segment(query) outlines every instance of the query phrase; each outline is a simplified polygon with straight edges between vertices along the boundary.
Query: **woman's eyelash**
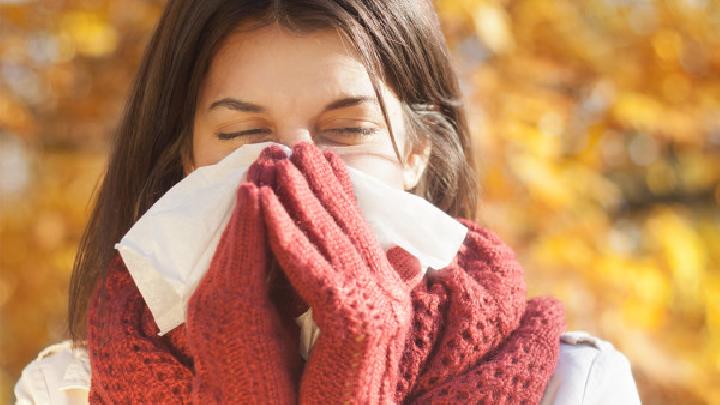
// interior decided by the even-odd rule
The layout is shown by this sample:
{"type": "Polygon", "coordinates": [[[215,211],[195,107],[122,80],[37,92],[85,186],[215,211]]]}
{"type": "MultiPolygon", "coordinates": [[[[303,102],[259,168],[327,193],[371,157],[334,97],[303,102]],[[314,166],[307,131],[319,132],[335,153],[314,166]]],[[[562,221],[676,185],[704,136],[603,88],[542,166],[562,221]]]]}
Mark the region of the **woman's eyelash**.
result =
{"type": "Polygon", "coordinates": [[[353,128],[338,128],[326,130],[332,132],[345,133],[349,133],[365,135],[369,135],[373,134],[377,132],[377,128],[367,128],[357,127],[353,128]]]}
{"type": "Polygon", "coordinates": [[[222,140],[227,140],[232,139],[239,136],[251,135],[262,134],[268,134],[272,132],[270,129],[263,129],[259,128],[257,129],[253,129],[235,132],[229,133],[217,133],[217,137],[222,140]]]}
{"type": "MultiPolygon", "coordinates": [[[[347,128],[336,128],[328,129],[322,132],[333,132],[343,134],[358,134],[363,136],[375,134],[378,130],[375,128],[349,127],[347,128]]],[[[253,129],[229,133],[218,133],[217,137],[222,140],[228,140],[240,136],[262,134],[268,134],[272,132],[270,129],[265,129],[259,128],[257,129],[253,129]]]]}

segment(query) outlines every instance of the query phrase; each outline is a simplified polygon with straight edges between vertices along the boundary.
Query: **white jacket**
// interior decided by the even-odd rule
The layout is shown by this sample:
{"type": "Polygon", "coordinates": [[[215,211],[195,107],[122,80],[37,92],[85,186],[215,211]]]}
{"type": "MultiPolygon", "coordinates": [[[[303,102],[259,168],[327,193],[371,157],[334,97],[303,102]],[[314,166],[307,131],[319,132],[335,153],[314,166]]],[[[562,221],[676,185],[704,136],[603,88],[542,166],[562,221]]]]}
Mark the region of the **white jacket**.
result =
{"type": "MultiPolygon", "coordinates": [[[[556,369],[546,388],[541,405],[593,405],[600,404],[623,405],[641,404],[628,359],[610,343],[581,331],[571,331],[561,335],[560,355],[556,369]]],[[[86,404],[91,381],[89,359],[84,349],[72,350],[70,339],[46,347],[24,369],[14,389],[17,405],[41,404],[68,405],[86,404]]]]}

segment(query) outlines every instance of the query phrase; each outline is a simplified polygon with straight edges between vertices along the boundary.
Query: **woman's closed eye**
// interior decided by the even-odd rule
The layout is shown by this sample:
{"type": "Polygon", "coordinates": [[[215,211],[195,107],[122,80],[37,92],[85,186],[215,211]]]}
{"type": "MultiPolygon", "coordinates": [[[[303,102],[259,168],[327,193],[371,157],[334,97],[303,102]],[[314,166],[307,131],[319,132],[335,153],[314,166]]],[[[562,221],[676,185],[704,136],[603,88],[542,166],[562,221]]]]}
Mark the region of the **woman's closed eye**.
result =
{"type": "Polygon", "coordinates": [[[218,139],[223,140],[230,140],[237,137],[245,136],[264,135],[271,134],[272,130],[265,128],[255,128],[257,129],[252,129],[233,132],[227,133],[221,132],[217,133],[218,139]]]}

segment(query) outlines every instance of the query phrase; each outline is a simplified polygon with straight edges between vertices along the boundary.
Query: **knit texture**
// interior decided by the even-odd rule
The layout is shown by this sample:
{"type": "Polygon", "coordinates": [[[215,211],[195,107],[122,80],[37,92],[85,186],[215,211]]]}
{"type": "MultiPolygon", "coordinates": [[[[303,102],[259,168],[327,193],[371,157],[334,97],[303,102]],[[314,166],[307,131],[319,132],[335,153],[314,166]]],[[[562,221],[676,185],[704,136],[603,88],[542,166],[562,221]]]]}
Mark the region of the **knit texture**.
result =
{"type": "MultiPolygon", "coordinates": [[[[393,401],[402,350],[411,315],[410,287],[393,267],[365,224],[356,204],[351,198],[350,182],[345,171],[336,173],[323,152],[311,143],[301,143],[293,147],[292,159],[279,159],[276,164],[276,184],[274,188],[262,187],[260,193],[272,250],[299,295],[313,308],[313,316],[321,332],[304,372],[299,392],[300,403],[342,403],[348,401],[360,403],[389,403],[393,401]]],[[[328,158],[333,159],[337,156],[329,153],[328,158]]],[[[338,169],[342,170],[337,157],[338,169]]]]}
{"type": "Polygon", "coordinates": [[[553,298],[535,298],[528,301],[524,299],[525,288],[522,278],[522,269],[509,246],[503,243],[496,234],[468,220],[459,219],[470,230],[453,263],[444,269],[429,273],[411,293],[413,302],[413,322],[411,332],[405,344],[396,398],[408,403],[437,403],[536,404],[540,402],[546,385],[555,369],[559,352],[559,336],[565,328],[563,305],[553,298]]]}
{"type": "Polygon", "coordinates": [[[296,395],[296,381],[299,377],[301,363],[294,343],[298,338],[283,320],[270,299],[267,272],[269,252],[256,184],[263,184],[268,174],[263,163],[278,151],[268,150],[261,155],[248,174],[249,182],[238,186],[236,207],[221,237],[208,270],[188,302],[187,328],[174,328],[166,338],[175,343],[181,358],[193,358],[192,369],[173,361],[156,350],[164,347],[144,347],[145,337],[159,342],[157,326],[118,258],[113,260],[106,290],[108,297],[94,296],[91,305],[88,334],[93,383],[90,394],[90,402],[151,402],[166,401],[172,396],[181,402],[208,403],[228,403],[240,398],[260,398],[271,403],[294,403],[296,395]],[[119,360],[106,361],[118,355],[124,357],[119,360]],[[124,310],[123,305],[132,306],[124,310]]]}
{"type": "Polygon", "coordinates": [[[346,401],[360,403],[538,403],[557,362],[560,332],[565,329],[562,304],[550,297],[526,301],[522,270],[511,249],[492,232],[468,220],[460,220],[470,230],[450,266],[421,275],[418,261],[398,247],[382,253],[359,220],[347,175],[336,156],[319,154],[313,147],[294,147],[292,162],[277,155],[263,162],[263,180],[238,189],[238,207],[225,231],[212,264],[196,293],[207,310],[196,304],[193,314],[203,320],[180,325],[164,336],[157,336],[158,328],[119,255],[113,258],[102,286],[109,299],[99,300],[99,288],[93,293],[88,314],[88,346],[92,372],[91,403],[188,403],[192,402],[335,403],[346,401]],[[321,333],[304,368],[297,350],[299,332],[292,319],[307,307],[310,302],[321,333]],[[253,219],[238,212],[249,205],[262,211],[267,233],[272,256],[257,260],[258,249],[228,248],[252,244],[263,238],[225,237],[240,234],[253,219]],[[237,269],[273,268],[276,259],[282,269],[264,290],[259,286],[254,293],[238,288],[237,269]],[[251,266],[240,258],[256,256],[251,266]]]}
{"type": "Polygon", "coordinates": [[[291,363],[297,354],[283,329],[282,322],[268,295],[268,287],[266,282],[267,252],[265,233],[261,216],[257,188],[252,184],[242,184],[238,190],[237,207],[221,240],[208,273],[188,303],[187,333],[189,346],[195,359],[195,403],[227,403],[236,398],[261,398],[272,403],[291,403],[295,401],[296,391],[291,363]]]}

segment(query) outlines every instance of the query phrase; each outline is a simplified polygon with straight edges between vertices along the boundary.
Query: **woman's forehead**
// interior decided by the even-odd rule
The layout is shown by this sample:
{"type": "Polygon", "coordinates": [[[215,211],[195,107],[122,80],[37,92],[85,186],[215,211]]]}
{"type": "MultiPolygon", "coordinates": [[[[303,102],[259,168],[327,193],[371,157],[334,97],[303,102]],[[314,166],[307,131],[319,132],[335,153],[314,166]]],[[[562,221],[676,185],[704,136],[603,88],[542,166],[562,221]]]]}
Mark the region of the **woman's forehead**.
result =
{"type": "Polygon", "coordinates": [[[361,95],[374,95],[372,83],[365,67],[339,34],[333,30],[318,31],[304,34],[292,33],[276,25],[272,25],[248,32],[237,32],[228,36],[214,57],[203,90],[203,99],[205,104],[219,98],[236,96],[261,104],[278,107],[283,103],[304,102],[321,104],[340,95],[352,94],[361,95]]]}

